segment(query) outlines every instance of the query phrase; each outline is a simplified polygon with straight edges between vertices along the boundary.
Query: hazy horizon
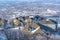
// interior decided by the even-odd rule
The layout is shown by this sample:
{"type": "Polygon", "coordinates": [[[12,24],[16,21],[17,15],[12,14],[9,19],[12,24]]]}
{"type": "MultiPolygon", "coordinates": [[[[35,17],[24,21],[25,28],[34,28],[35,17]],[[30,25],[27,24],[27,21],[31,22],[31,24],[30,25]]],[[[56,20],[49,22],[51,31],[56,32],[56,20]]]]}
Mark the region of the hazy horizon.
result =
{"type": "Polygon", "coordinates": [[[60,0],[0,0],[1,1],[38,1],[49,2],[60,2],[60,0]]]}

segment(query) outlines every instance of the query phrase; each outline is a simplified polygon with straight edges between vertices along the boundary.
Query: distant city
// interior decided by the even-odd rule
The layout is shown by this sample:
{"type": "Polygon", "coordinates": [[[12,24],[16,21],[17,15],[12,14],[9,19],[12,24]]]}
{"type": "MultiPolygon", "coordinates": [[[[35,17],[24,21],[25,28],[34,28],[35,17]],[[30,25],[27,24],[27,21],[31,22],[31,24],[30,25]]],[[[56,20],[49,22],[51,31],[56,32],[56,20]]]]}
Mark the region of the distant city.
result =
{"type": "Polygon", "coordinates": [[[3,1],[1,2],[0,3],[0,16],[3,18],[10,19],[14,17],[23,16],[27,16],[31,15],[35,16],[33,15],[46,16],[60,16],[60,4],[58,3],[54,3],[50,2],[52,3],[48,2],[44,2],[43,0],[43,2],[39,1],[41,2],[37,1],[32,2],[20,1],[22,2],[18,1],[3,1]]]}

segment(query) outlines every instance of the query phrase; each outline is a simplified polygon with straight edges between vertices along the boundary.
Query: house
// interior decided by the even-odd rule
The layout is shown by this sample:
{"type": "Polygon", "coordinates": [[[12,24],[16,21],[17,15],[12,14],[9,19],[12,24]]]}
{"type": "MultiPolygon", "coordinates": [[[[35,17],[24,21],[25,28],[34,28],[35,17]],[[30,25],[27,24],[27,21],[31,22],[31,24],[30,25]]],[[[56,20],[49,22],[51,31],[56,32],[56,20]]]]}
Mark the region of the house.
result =
{"type": "Polygon", "coordinates": [[[56,26],[55,22],[52,21],[52,19],[44,19],[40,21],[37,23],[42,29],[43,29],[47,31],[49,30],[50,32],[54,32],[56,30],[56,26]]]}

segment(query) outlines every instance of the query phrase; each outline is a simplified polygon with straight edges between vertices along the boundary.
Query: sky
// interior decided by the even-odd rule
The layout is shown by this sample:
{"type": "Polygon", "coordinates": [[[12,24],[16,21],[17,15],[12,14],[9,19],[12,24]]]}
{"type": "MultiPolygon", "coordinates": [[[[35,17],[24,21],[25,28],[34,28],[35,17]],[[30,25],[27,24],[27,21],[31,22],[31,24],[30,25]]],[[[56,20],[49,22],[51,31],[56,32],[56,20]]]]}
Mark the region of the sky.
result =
{"type": "Polygon", "coordinates": [[[60,1],[60,0],[0,0],[1,1],[60,1]]]}
{"type": "Polygon", "coordinates": [[[0,0],[1,1],[20,1],[24,2],[22,1],[31,2],[44,2],[47,3],[45,2],[50,3],[48,2],[53,3],[60,3],[60,0],[0,0]]]}
{"type": "Polygon", "coordinates": [[[37,1],[35,0],[0,0],[1,1],[37,1]]]}

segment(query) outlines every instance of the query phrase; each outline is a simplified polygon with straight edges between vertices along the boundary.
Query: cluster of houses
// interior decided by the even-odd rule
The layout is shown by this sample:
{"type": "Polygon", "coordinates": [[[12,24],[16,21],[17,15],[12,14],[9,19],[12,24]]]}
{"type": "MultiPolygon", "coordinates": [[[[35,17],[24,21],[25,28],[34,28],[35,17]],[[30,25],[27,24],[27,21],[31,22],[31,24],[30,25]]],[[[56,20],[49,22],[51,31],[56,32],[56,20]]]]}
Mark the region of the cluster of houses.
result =
{"type": "MultiPolygon", "coordinates": [[[[0,35],[3,34],[7,36],[5,37],[9,40],[18,40],[22,38],[23,40],[23,37],[34,37],[34,35],[40,34],[41,35],[48,38],[49,37],[50,39],[50,36],[47,35],[52,35],[56,30],[57,26],[56,25],[56,21],[55,21],[51,19],[45,18],[38,16],[28,16],[24,17],[23,15],[23,17],[21,16],[19,17],[14,18],[10,21],[9,21],[5,19],[1,19],[0,17],[0,32],[1,30],[0,35]]],[[[2,39],[4,37],[3,35],[2,39]]]]}

